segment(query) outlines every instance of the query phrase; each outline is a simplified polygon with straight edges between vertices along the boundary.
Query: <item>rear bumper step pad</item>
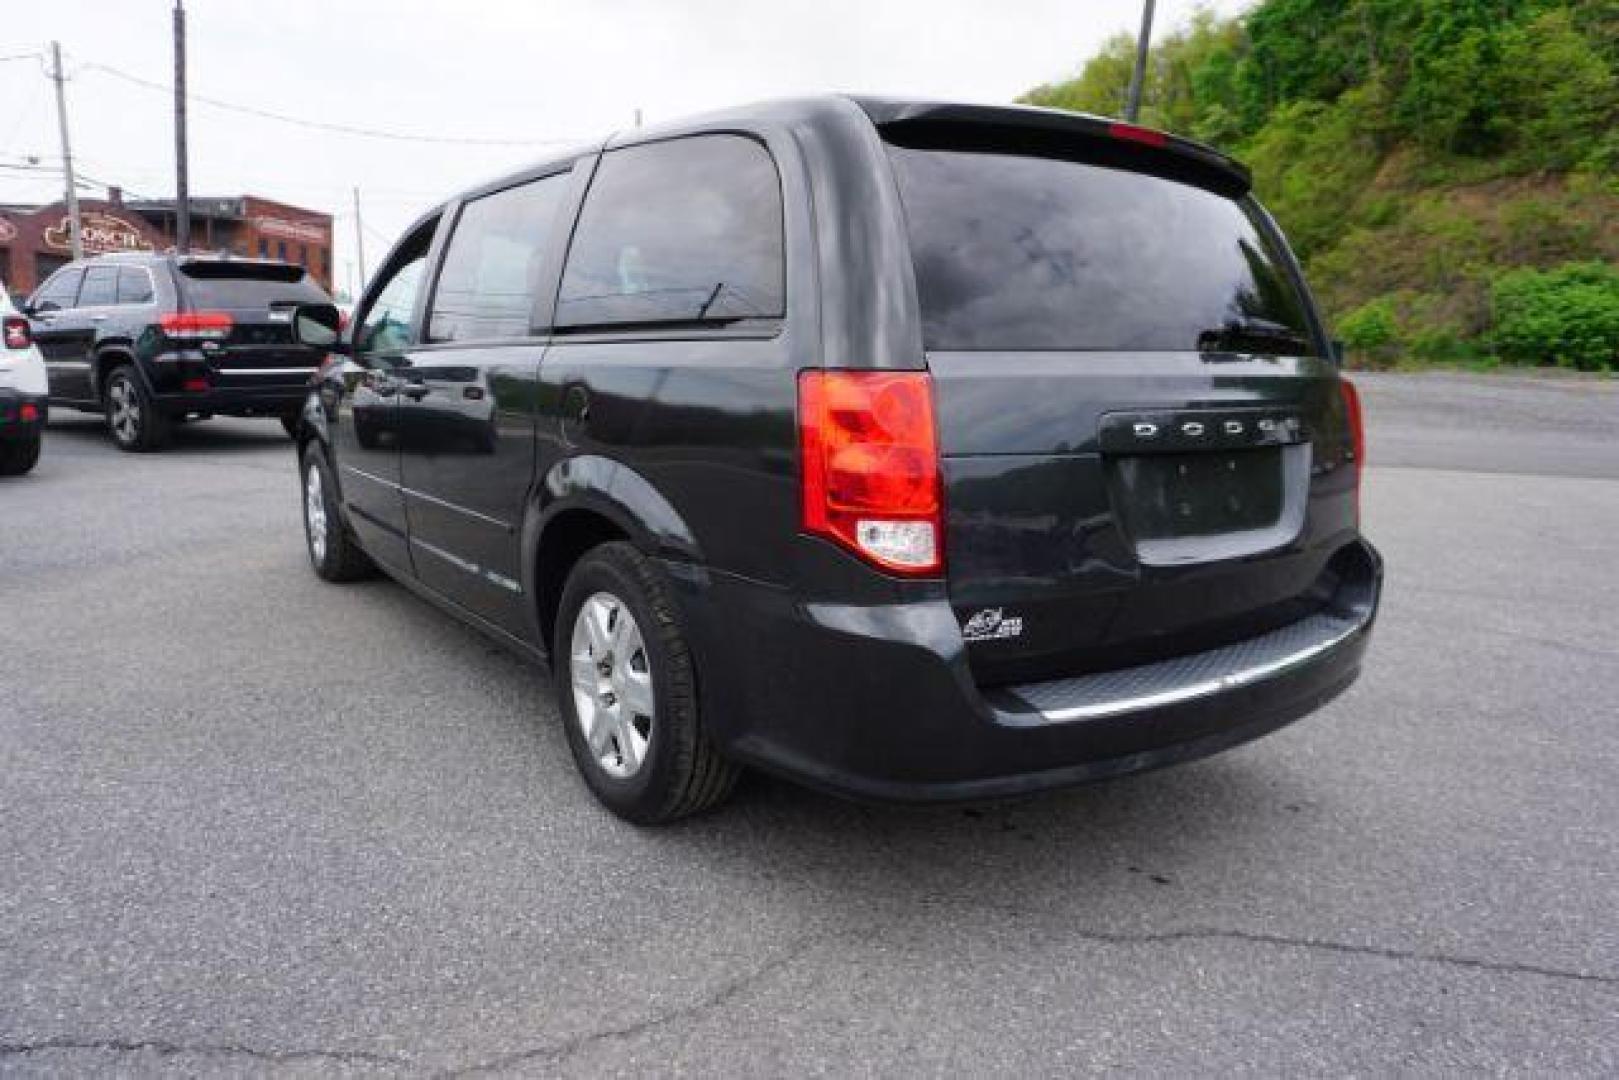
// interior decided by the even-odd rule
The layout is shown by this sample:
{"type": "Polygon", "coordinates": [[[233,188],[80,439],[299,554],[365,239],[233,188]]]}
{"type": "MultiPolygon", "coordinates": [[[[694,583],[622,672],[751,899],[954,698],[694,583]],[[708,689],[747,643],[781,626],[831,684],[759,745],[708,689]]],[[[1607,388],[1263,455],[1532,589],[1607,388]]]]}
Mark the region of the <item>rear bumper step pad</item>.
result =
{"type": "Polygon", "coordinates": [[[1222,647],[1127,669],[999,688],[995,695],[1007,695],[1037,712],[1046,722],[1071,722],[1118,716],[1207,697],[1293,671],[1334,650],[1367,626],[1371,612],[1321,612],[1254,638],[1222,647]]]}

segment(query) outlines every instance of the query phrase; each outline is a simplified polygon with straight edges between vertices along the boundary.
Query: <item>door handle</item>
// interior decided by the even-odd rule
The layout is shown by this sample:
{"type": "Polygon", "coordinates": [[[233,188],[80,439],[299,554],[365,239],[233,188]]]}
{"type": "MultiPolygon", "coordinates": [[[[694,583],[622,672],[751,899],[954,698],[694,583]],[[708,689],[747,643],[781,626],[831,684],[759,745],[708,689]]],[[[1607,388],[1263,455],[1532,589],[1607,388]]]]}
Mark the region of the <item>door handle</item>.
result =
{"type": "Polygon", "coordinates": [[[107,316],[106,314],[99,313],[89,316],[91,322],[101,322],[106,320],[107,316]]]}
{"type": "Polygon", "coordinates": [[[428,386],[418,383],[411,383],[402,387],[401,393],[413,400],[419,401],[429,394],[431,390],[428,386]]]}

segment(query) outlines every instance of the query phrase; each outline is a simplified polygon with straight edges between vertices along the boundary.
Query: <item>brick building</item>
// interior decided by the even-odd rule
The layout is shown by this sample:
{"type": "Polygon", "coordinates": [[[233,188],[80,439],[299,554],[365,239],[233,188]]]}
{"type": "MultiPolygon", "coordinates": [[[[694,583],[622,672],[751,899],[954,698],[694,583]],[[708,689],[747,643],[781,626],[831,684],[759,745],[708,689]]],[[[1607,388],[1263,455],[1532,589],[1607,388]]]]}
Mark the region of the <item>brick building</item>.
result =
{"type": "MultiPolygon", "coordinates": [[[[303,265],[325,289],[332,289],[332,219],[330,215],[246,194],[235,198],[191,198],[191,248],[195,252],[222,251],[244,257],[274,259],[303,265]]],[[[0,205],[0,278],[14,295],[27,295],[54,270],[71,259],[66,204],[59,202],[43,206],[0,205]]],[[[117,189],[110,190],[108,200],[79,200],[85,254],[97,254],[118,251],[162,251],[173,247],[176,215],[174,200],[125,201],[117,189]]]]}

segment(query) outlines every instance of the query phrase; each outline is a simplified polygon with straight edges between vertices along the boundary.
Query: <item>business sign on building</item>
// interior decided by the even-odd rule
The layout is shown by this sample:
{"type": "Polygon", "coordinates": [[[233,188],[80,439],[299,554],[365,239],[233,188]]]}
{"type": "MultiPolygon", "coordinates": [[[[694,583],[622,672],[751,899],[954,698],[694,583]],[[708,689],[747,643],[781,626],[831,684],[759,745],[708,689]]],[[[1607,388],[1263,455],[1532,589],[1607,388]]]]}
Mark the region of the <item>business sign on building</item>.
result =
{"type": "MultiPolygon", "coordinates": [[[[146,239],[146,230],[129,219],[97,210],[85,210],[79,217],[79,239],[84,245],[84,254],[107,254],[113,251],[151,251],[153,242],[146,239]]],[[[73,229],[67,215],[63,214],[62,220],[46,228],[44,234],[45,246],[56,251],[71,251],[73,247],[73,229]]]]}
{"type": "Polygon", "coordinates": [[[260,235],[304,243],[323,244],[329,242],[329,237],[326,229],[312,223],[271,216],[259,216],[252,219],[260,235]]]}
{"type": "MultiPolygon", "coordinates": [[[[99,254],[129,251],[151,251],[154,247],[139,224],[121,216],[101,211],[86,210],[81,213],[81,239],[85,254],[99,254]]],[[[69,217],[64,215],[57,225],[48,227],[43,231],[44,247],[63,252],[71,251],[71,230],[69,217]]]]}

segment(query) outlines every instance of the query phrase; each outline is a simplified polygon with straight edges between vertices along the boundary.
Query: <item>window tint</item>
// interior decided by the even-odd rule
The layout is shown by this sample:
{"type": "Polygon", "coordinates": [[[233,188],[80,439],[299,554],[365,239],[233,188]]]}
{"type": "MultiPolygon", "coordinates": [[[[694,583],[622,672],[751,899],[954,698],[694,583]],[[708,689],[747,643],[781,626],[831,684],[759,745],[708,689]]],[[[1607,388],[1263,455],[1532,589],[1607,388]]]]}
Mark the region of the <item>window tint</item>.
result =
{"type": "Polygon", "coordinates": [[[737,135],[694,137],[609,152],[603,158],[581,212],[562,283],[556,321],[559,326],[587,326],[783,315],[784,311],[783,227],[779,177],[767,151],[757,142],[737,135]]]}
{"type": "Polygon", "coordinates": [[[1272,239],[1260,228],[1255,211],[1217,193],[1159,177],[1067,160],[1009,154],[890,147],[910,235],[927,346],[935,349],[1235,351],[1296,355],[1314,353],[1303,303],[1272,239]]]}
{"type": "Polygon", "coordinates": [[[80,283],[84,273],[82,268],[71,268],[63,271],[49,280],[35,295],[32,302],[36,309],[44,308],[46,304],[53,304],[58,308],[65,309],[74,307],[80,283]]]}
{"type": "Polygon", "coordinates": [[[192,261],[180,266],[187,296],[195,308],[250,309],[266,308],[273,303],[324,303],[329,299],[322,289],[300,267],[217,261],[192,261]]]}
{"type": "Polygon", "coordinates": [[[357,350],[362,353],[392,353],[403,350],[412,340],[417,297],[422,284],[426,263],[425,243],[421,252],[400,267],[376,294],[355,336],[357,350]]]}
{"type": "Polygon", "coordinates": [[[117,302],[121,304],[138,304],[151,302],[153,298],[152,280],[147,270],[140,267],[123,267],[119,269],[117,288],[117,302]]]}
{"type": "Polygon", "coordinates": [[[448,247],[434,292],[429,325],[429,340],[440,342],[463,341],[521,336],[530,334],[531,312],[536,299],[546,242],[566,191],[569,174],[563,173],[485,196],[465,204],[448,247]]]}
{"type": "Polygon", "coordinates": [[[88,307],[107,306],[117,303],[117,284],[118,268],[110,266],[95,266],[87,269],[84,281],[80,291],[78,307],[88,307]]]}

